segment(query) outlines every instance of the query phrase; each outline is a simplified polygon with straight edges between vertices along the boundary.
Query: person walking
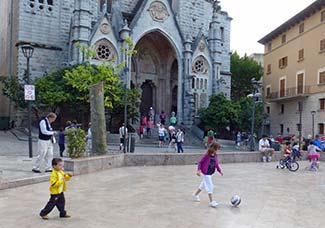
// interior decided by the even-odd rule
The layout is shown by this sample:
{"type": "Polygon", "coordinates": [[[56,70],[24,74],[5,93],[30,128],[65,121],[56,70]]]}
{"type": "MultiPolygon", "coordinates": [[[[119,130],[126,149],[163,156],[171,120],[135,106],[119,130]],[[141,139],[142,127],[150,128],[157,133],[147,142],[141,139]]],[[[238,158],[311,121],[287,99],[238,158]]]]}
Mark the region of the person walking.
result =
{"type": "Polygon", "coordinates": [[[34,164],[33,167],[32,171],[36,173],[40,173],[40,166],[43,160],[45,160],[45,172],[52,172],[52,162],[51,164],[53,157],[53,143],[54,137],[57,133],[52,129],[51,124],[52,123],[56,120],[57,116],[55,113],[49,113],[46,117],[42,118],[39,124],[39,130],[38,151],[38,155],[34,164]]]}
{"type": "Polygon", "coordinates": [[[176,132],[174,128],[173,127],[169,133],[169,137],[170,137],[169,139],[168,152],[170,152],[170,150],[173,146],[175,153],[177,150],[177,146],[176,139],[177,141],[176,132]]]}
{"type": "Polygon", "coordinates": [[[147,117],[145,116],[143,116],[141,120],[141,125],[146,126],[147,124],[147,117]]]}
{"type": "Polygon", "coordinates": [[[144,126],[142,125],[139,126],[140,139],[143,139],[144,133],[144,126]]]}
{"type": "Polygon", "coordinates": [[[120,150],[124,149],[126,141],[125,143],[125,140],[127,140],[128,130],[124,123],[123,123],[121,127],[119,129],[120,145],[120,150]]]}
{"type": "Polygon", "coordinates": [[[163,124],[160,124],[159,128],[158,129],[159,145],[160,148],[163,144],[164,146],[165,138],[165,129],[163,124]]]}
{"type": "Polygon", "coordinates": [[[170,125],[171,125],[175,127],[177,123],[177,120],[175,112],[172,112],[170,120],[170,125]]]}
{"type": "Polygon", "coordinates": [[[182,129],[178,129],[178,131],[176,135],[177,148],[177,152],[180,153],[184,153],[183,145],[184,141],[184,133],[182,129]]]}
{"type": "Polygon", "coordinates": [[[65,150],[65,134],[63,126],[62,128],[61,126],[60,131],[58,137],[58,143],[59,147],[60,157],[63,157],[63,154],[65,150]]]}
{"type": "Polygon", "coordinates": [[[62,159],[58,158],[54,158],[51,162],[53,169],[53,170],[50,177],[50,199],[44,208],[41,210],[40,215],[42,219],[47,220],[49,219],[48,214],[55,208],[53,207],[57,207],[60,213],[60,218],[70,218],[71,216],[67,214],[67,213],[65,209],[65,198],[64,193],[66,190],[66,182],[70,180],[72,176],[72,174],[65,173],[63,170],[63,163],[62,159]]]}
{"type": "Polygon", "coordinates": [[[149,118],[149,120],[147,122],[147,137],[151,138],[152,134],[152,130],[154,123],[152,119],[153,118],[149,118]]]}
{"type": "Polygon", "coordinates": [[[160,123],[163,125],[165,125],[166,121],[166,115],[164,111],[162,111],[160,115],[160,123]]]}
{"type": "Polygon", "coordinates": [[[149,111],[148,112],[149,119],[152,119],[155,124],[155,109],[154,111],[153,107],[150,107],[149,111]]]}
{"type": "Polygon", "coordinates": [[[239,130],[236,136],[236,145],[239,149],[240,148],[242,139],[242,136],[240,131],[239,130]]]}
{"type": "Polygon", "coordinates": [[[90,154],[92,150],[92,137],[91,124],[92,126],[91,122],[89,122],[88,127],[86,138],[86,154],[89,155],[90,155],[90,154]]]}
{"type": "Polygon", "coordinates": [[[211,129],[210,129],[207,134],[208,138],[208,141],[207,139],[208,147],[214,140],[214,131],[211,129]]]}

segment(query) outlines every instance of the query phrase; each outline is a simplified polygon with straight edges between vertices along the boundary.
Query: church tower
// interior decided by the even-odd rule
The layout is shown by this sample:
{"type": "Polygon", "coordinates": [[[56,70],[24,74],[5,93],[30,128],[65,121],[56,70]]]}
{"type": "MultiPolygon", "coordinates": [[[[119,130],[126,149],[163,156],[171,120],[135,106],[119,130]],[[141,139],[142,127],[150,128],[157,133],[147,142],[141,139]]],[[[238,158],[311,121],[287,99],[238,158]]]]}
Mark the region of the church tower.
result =
{"type": "Polygon", "coordinates": [[[78,47],[78,43],[82,46],[88,46],[89,38],[92,29],[91,22],[92,17],[91,0],[76,0],[75,3],[72,20],[72,41],[71,39],[72,47],[72,58],[73,62],[78,63],[80,63],[84,61],[84,57],[82,53],[80,51],[78,47]]]}
{"type": "Polygon", "coordinates": [[[209,29],[208,41],[211,54],[212,66],[212,94],[223,93],[226,97],[230,98],[231,84],[230,61],[230,55],[231,57],[230,49],[230,25],[231,19],[226,12],[222,11],[218,1],[213,2],[213,8],[212,21],[210,22],[209,29]]]}

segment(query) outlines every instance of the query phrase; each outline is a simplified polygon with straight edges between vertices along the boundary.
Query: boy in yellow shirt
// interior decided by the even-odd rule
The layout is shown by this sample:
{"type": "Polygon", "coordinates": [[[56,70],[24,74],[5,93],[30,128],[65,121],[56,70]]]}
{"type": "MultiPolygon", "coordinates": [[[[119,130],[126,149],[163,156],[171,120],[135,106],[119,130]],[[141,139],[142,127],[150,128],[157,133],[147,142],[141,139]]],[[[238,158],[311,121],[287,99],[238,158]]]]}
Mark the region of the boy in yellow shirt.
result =
{"type": "Polygon", "coordinates": [[[57,207],[60,213],[60,217],[63,218],[69,218],[70,216],[66,213],[65,208],[65,200],[64,193],[66,190],[66,181],[70,180],[72,176],[71,174],[65,174],[63,170],[62,171],[63,166],[63,162],[62,159],[58,158],[54,158],[52,161],[52,165],[53,169],[50,178],[50,192],[51,196],[49,201],[43,210],[41,210],[40,215],[45,220],[49,219],[48,214],[53,210],[55,206],[57,207]]]}

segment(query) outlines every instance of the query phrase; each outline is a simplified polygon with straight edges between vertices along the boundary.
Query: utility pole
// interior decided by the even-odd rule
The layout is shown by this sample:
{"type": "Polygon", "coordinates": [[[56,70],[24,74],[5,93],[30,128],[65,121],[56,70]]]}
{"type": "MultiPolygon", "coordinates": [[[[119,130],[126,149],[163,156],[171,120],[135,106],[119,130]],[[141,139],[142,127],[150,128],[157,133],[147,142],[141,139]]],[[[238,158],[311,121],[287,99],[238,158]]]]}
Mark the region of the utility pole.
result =
{"type": "Polygon", "coordinates": [[[299,148],[301,148],[302,136],[302,116],[303,106],[303,102],[300,101],[298,104],[299,114],[299,130],[298,128],[299,132],[299,148]]]}

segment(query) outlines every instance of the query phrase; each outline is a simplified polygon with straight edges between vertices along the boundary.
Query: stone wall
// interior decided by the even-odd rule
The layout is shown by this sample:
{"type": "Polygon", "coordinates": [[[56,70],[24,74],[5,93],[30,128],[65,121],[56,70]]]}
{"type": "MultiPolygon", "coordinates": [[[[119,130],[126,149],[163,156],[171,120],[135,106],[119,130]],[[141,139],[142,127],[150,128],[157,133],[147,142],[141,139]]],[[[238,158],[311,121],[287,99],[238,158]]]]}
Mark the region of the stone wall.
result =
{"type": "MultiPolygon", "coordinates": [[[[8,67],[9,65],[9,45],[6,45],[9,43],[9,39],[10,25],[9,21],[10,19],[10,1],[8,0],[4,0],[0,1],[0,13],[1,17],[0,24],[0,48],[1,52],[0,59],[0,76],[8,75],[9,71],[8,67]]],[[[1,94],[0,97],[0,117],[9,115],[8,113],[9,103],[7,99],[1,94]]],[[[0,91],[2,91],[1,87],[1,83],[0,86],[0,91]]]]}
{"type": "MultiPolygon", "coordinates": [[[[68,62],[68,55],[71,18],[74,7],[74,0],[53,0],[53,6],[45,4],[40,4],[36,0],[33,6],[29,0],[24,0],[20,1],[19,16],[19,29],[18,38],[19,42],[30,42],[35,44],[40,47],[35,49],[33,58],[31,60],[31,77],[38,77],[68,62]]],[[[26,60],[19,50],[18,61],[18,75],[21,77],[26,67],[26,60]]]]}
{"type": "Polygon", "coordinates": [[[211,3],[209,3],[203,0],[179,0],[178,9],[176,9],[177,19],[181,30],[184,37],[189,36],[193,39],[198,35],[200,28],[202,28],[202,32],[206,35],[208,34],[209,24],[212,18],[212,7],[211,3]]]}
{"type": "MultiPolygon", "coordinates": [[[[78,159],[66,160],[64,163],[64,167],[66,171],[72,172],[76,175],[84,174],[89,173],[115,168],[127,166],[165,166],[196,165],[202,156],[204,154],[196,153],[185,154],[163,153],[154,153],[152,154],[122,154],[101,156],[97,157],[93,157],[78,159]]],[[[225,153],[219,153],[219,159],[220,163],[234,163],[257,162],[261,162],[261,152],[227,152],[225,153]]],[[[279,161],[282,157],[282,152],[276,152],[272,159],[279,161]]]]}
{"type": "Polygon", "coordinates": [[[138,4],[139,0],[122,0],[120,4],[121,4],[122,10],[124,12],[128,13],[132,13],[134,10],[136,5],[138,4]]]}

